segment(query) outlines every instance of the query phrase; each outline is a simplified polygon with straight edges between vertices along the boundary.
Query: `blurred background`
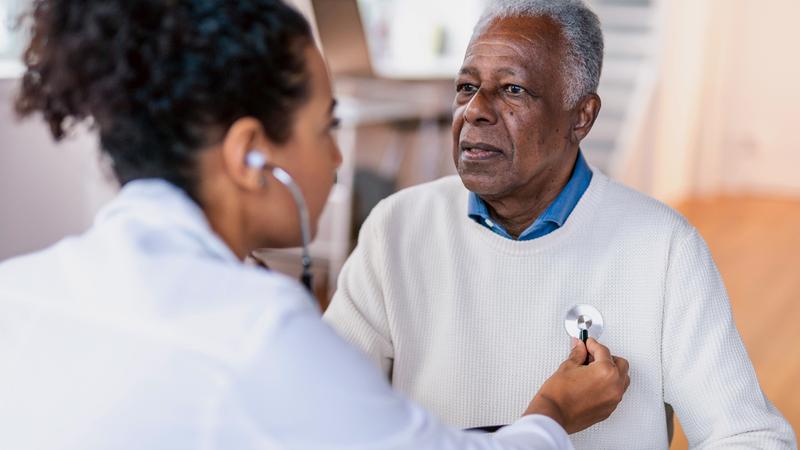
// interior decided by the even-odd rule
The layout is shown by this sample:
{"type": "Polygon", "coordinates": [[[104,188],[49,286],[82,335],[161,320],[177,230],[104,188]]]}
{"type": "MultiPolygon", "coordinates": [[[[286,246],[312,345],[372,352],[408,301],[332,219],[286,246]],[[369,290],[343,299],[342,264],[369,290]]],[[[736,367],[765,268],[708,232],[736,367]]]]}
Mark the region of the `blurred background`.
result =
{"type": "MultiPolygon", "coordinates": [[[[766,394],[798,430],[800,426],[800,396],[794,386],[800,375],[800,344],[794,318],[800,316],[800,141],[796,132],[800,102],[800,61],[798,57],[800,0],[591,0],[604,26],[606,45],[605,64],[599,92],[604,104],[599,119],[582,147],[590,163],[613,178],[664,201],[685,214],[707,239],[730,293],[735,317],[766,394]]],[[[334,76],[342,127],[337,136],[345,159],[313,249],[317,274],[316,294],[324,308],[333,291],[338,271],[351,250],[361,223],[377,201],[400,189],[453,173],[450,127],[454,80],[474,24],[488,0],[293,0],[310,20],[334,76]]],[[[0,183],[0,260],[42,248],[88,227],[95,213],[117,190],[90,134],[80,131],[56,148],[43,123],[16,120],[10,108],[21,69],[19,61],[26,36],[12,26],[30,0],[0,0],[0,183]]],[[[273,267],[291,274],[300,269],[296,250],[263,251],[273,267]]],[[[679,431],[671,448],[687,447],[679,431]]]]}

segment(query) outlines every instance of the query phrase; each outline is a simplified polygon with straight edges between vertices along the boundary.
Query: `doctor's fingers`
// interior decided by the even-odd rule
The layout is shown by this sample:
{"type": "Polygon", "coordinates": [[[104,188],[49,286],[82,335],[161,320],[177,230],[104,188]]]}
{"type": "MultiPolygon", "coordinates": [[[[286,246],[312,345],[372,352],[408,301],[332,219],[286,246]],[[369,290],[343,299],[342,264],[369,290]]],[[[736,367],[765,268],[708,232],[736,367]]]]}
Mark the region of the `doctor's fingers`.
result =
{"type": "Polygon", "coordinates": [[[629,371],[629,362],[624,358],[617,356],[612,355],[612,360],[614,364],[618,367],[620,374],[627,375],[629,371]]]}
{"type": "Polygon", "coordinates": [[[589,338],[586,343],[587,350],[592,356],[595,362],[609,362],[614,364],[610,351],[608,348],[598,342],[593,338],[589,338]]]}
{"type": "Polygon", "coordinates": [[[611,356],[616,366],[624,384],[624,388],[626,391],[630,384],[629,365],[628,361],[624,358],[616,356],[611,356]]]}
{"type": "Polygon", "coordinates": [[[573,346],[568,358],[566,362],[570,362],[575,365],[579,366],[583,364],[586,359],[587,351],[586,347],[582,341],[573,338],[572,341],[573,346]]]}

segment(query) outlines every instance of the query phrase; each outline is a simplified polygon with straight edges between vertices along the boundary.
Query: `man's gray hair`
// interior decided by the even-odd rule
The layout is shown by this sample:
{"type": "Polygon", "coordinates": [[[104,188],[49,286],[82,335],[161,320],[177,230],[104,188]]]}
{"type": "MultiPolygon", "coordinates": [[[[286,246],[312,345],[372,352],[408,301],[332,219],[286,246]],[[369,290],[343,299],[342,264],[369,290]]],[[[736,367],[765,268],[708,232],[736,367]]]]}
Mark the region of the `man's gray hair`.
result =
{"type": "Polygon", "coordinates": [[[565,102],[567,108],[574,107],[581,98],[588,94],[597,92],[602,69],[604,44],[600,21],[597,16],[583,0],[491,0],[475,28],[473,39],[481,33],[496,19],[515,17],[548,17],[560,26],[567,45],[563,70],[565,74],[565,102]]]}

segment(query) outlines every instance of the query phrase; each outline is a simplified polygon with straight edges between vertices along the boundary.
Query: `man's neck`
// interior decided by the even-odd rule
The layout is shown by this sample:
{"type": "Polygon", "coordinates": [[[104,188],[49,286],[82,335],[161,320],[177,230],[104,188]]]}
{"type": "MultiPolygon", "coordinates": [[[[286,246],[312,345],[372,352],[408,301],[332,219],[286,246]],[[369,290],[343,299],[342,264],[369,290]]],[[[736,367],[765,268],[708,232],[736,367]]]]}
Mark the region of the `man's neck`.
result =
{"type": "Polygon", "coordinates": [[[565,169],[553,174],[546,174],[547,178],[537,180],[511,194],[495,197],[480,197],[488,206],[490,215],[495,222],[504,228],[509,235],[516,239],[539,217],[558,196],[569,181],[574,170],[576,158],[565,169]]]}

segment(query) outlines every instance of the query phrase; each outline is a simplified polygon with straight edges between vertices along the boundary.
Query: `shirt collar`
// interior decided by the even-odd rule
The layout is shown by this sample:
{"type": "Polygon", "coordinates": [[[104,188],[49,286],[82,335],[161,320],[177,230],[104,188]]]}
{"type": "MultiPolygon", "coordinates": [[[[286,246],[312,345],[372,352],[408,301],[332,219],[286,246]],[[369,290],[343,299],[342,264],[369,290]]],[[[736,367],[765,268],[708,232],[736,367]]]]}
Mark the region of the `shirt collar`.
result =
{"type": "Polygon", "coordinates": [[[560,227],[564,224],[590,183],[592,177],[592,173],[580,151],[579,152],[573,172],[570,179],[556,199],[552,202],[539,218],[543,222],[552,222],[560,227]]]}
{"type": "MultiPolygon", "coordinates": [[[[557,197],[539,217],[519,236],[519,240],[525,240],[525,237],[533,233],[544,224],[552,224],[557,228],[563,226],[567,219],[590,184],[592,173],[581,152],[579,151],[573,172],[569,180],[557,197]]],[[[487,204],[476,194],[470,191],[468,201],[468,216],[477,222],[488,227],[497,233],[512,240],[512,238],[503,228],[493,222],[487,204]]]]}
{"type": "Polygon", "coordinates": [[[201,208],[181,189],[162,179],[142,179],[128,182],[111,203],[101,210],[96,219],[96,224],[120,218],[124,220],[134,217],[136,221],[146,226],[163,229],[165,234],[174,232],[185,236],[205,253],[222,260],[239,263],[239,259],[213,230],[201,208]]]}

